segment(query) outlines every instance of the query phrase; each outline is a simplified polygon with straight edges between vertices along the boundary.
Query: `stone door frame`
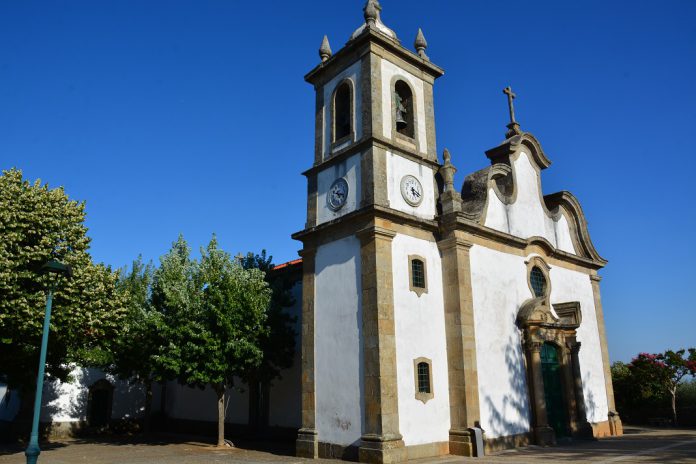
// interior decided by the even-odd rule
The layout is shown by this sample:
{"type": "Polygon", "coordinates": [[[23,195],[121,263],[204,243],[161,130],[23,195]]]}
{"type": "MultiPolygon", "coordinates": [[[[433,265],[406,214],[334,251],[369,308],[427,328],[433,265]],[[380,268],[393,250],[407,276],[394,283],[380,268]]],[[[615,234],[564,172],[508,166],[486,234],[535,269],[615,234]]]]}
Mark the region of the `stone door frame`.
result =
{"type": "Polygon", "coordinates": [[[592,437],[592,430],[586,418],[578,353],[581,345],[577,338],[577,330],[581,322],[580,304],[576,302],[553,305],[553,309],[547,304],[547,297],[530,299],[522,305],[518,313],[517,324],[522,332],[522,346],[525,357],[528,390],[532,414],[532,431],[534,443],[542,446],[554,444],[556,440],[556,435],[553,429],[549,426],[541,364],[541,351],[543,344],[548,342],[557,348],[561,379],[563,401],[565,408],[567,427],[572,437],[592,437]]]}

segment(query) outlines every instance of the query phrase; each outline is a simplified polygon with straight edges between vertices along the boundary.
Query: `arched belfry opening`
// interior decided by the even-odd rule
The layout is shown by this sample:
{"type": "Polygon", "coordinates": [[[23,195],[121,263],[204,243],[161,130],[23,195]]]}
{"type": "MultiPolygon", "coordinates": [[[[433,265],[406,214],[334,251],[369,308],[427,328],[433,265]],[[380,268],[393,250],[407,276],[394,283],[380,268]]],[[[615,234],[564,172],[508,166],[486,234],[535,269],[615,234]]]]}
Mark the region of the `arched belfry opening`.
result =
{"type": "Polygon", "coordinates": [[[409,85],[404,80],[397,80],[394,85],[393,99],[394,107],[394,119],[396,132],[402,135],[413,139],[415,135],[415,130],[414,107],[413,94],[409,85]]]}
{"type": "Polygon", "coordinates": [[[336,89],[333,101],[333,132],[332,143],[340,143],[344,141],[352,135],[353,129],[352,88],[349,81],[343,81],[336,89]]]}

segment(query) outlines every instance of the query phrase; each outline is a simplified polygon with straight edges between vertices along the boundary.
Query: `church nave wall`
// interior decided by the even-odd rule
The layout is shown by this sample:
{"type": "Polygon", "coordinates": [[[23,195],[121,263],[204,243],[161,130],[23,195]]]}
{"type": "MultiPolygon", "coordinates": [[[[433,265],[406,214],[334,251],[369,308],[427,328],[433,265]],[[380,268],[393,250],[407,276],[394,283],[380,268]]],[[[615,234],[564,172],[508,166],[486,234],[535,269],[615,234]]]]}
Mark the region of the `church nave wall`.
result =
{"type": "Polygon", "coordinates": [[[530,431],[530,407],[520,335],[515,320],[521,303],[531,297],[527,281],[527,268],[522,257],[506,254],[474,244],[470,250],[472,281],[472,292],[474,313],[481,424],[487,438],[503,437],[530,431]]]}
{"type": "MultiPolygon", "coordinates": [[[[528,266],[525,262],[534,256],[525,257],[505,253],[478,245],[473,245],[470,251],[472,275],[472,293],[474,308],[481,422],[487,438],[493,438],[523,433],[530,430],[531,410],[520,330],[516,323],[518,312],[523,303],[533,298],[528,279],[528,266]]],[[[601,350],[594,304],[594,297],[589,274],[553,265],[549,271],[550,305],[579,301],[582,319],[577,331],[577,339],[581,344],[579,360],[587,419],[591,423],[606,421],[608,410],[601,350]]]]}
{"type": "Polygon", "coordinates": [[[591,423],[606,421],[608,416],[608,409],[604,373],[593,291],[590,278],[585,274],[553,266],[550,272],[551,284],[551,303],[557,303],[571,301],[579,301],[582,314],[582,322],[577,330],[577,340],[582,344],[579,353],[580,365],[587,419],[591,423]]]}

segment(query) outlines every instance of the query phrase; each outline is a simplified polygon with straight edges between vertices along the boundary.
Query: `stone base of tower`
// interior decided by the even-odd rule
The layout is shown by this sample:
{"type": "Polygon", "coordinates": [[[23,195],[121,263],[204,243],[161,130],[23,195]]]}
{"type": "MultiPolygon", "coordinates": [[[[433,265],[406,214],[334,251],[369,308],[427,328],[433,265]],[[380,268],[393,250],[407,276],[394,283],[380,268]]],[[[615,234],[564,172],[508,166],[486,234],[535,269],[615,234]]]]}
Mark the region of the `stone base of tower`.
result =
{"type": "Polygon", "coordinates": [[[449,454],[470,457],[475,455],[475,439],[469,430],[450,430],[449,435],[449,454]]]}
{"type": "Polygon", "coordinates": [[[609,416],[608,420],[596,423],[591,424],[593,436],[596,438],[600,438],[612,436],[619,436],[623,435],[623,428],[621,420],[618,414],[616,413],[613,415],[609,416]]]}
{"type": "Polygon", "coordinates": [[[316,430],[311,429],[300,429],[298,432],[298,437],[296,441],[296,457],[310,458],[314,459],[319,458],[319,444],[316,430]]]}
{"type": "Polygon", "coordinates": [[[390,439],[380,436],[362,436],[361,445],[359,449],[359,461],[374,464],[388,464],[406,461],[408,458],[403,440],[399,437],[398,439],[390,439]]]}
{"type": "Polygon", "coordinates": [[[535,427],[533,431],[534,441],[536,445],[543,446],[548,446],[556,444],[556,438],[554,430],[548,426],[541,426],[539,427],[535,427]]]}

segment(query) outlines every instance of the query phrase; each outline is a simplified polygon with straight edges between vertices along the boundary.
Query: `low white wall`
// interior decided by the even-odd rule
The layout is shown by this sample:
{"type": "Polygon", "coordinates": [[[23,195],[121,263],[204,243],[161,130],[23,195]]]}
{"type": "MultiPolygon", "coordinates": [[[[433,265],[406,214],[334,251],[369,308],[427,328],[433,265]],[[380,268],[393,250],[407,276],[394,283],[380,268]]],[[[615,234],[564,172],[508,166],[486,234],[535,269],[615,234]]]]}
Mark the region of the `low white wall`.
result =
{"type": "Polygon", "coordinates": [[[356,443],[362,435],[363,423],[363,395],[361,286],[360,245],[357,238],[349,237],[318,247],[315,260],[315,297],[314,301],[315,321],[315,378],[316,424],[319,441],[345,445],[356,443]]]}
{"type": "Polygon", "coordinates": [[[19,399],[19,395],[16,391],[9,390],[6,384],[0,383],[0,421],[12,421],[15,417],[19,409],[20,402],[19,399]]]}
{"type": "MultiPolygon", "coordinates": [[[[43,388],[41,414],[39,419],[43,422],[75,422],[87,420],[88,393],[91,386],[101,379],[107,379],[114,387],[111,419],[119,420],[142,417],[144,411],[145,393],[143,386],[139,384],[132,384],[109,375],[98,369],[76,367],[71,371],[72,382],[62,382],[58,380],[46,381],[43,388]]],[[[8,391],[5,385],[0,385],[0,420],[10,421],[14,420],[20,405],[19,391],[8,391]]],[[[28,399],[33,404],[33,397],[28,399]]]]}
{"type": "Polygon", "coordinates": [[[394,303],[399,417],[399,429],[406,446],[428,443],[448,441],[450,424],[447,359],[442,281],[441,259],[436,243],[414,238],[403,234],[397,234],[392,241],[394,303]],[[432,380],[434,397],[425,403],[415,398],[416,388],[414,370],[414,359],[424,357],[432,361],[432,380]],[[415,255],[425,258],[427,275],[427,292],[419,296],[409,289],[409,255],[415,255]]]}
{"type": "MultiPolygon", "coordinates": [[[[173,418],[201,421],[217,422],[217,395],[209,386],[203,389],[184,386],[174,382],[169,382],[167,386],[167,414],[173,418]]],[[[226,408],[225,421],[238,424],[248,424],[249,406],[248,400],[249,396],[248,388],[237,379],[235,379],[235,385],[240,389],[234,388],[228,389],[226,393],[226,408]]]]}
{"type": "Polygon", "coordinates": [[[296,317],[296,321],[294,327],[297,334],[293,364],[290,368],[281,372],[282,378],[274,380],[269,394],[269,425],[282,427],[301,428],[301,377],[302,373],[301,354],[301,336],[302,288],[301,280],[293,287],[292,292],[295,303],[292,307],[287,309],[289,314],[296,317]]]}

